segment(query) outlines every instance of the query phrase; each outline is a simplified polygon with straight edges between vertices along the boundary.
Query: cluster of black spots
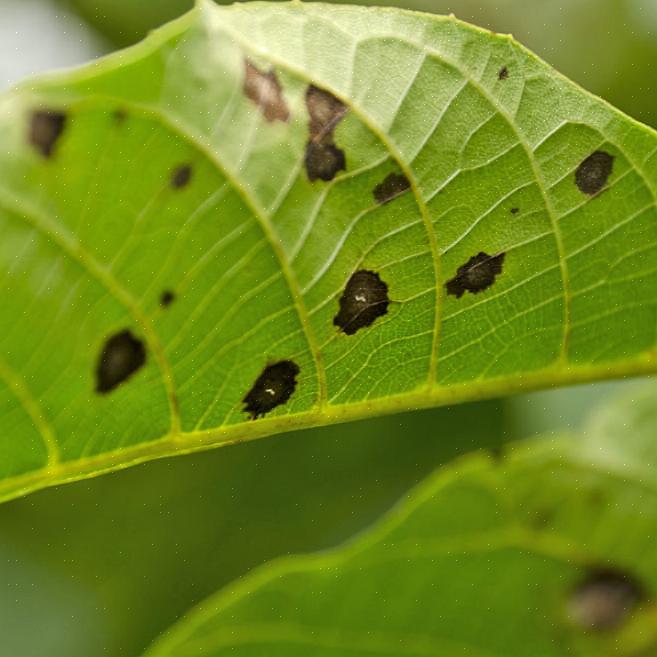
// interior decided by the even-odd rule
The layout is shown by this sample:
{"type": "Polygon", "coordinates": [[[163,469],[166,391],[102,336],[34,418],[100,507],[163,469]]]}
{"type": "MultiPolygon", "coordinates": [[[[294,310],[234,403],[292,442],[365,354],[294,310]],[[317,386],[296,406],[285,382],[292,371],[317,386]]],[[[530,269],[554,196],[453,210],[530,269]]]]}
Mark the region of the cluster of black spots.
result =
{"type": "Polygon", "coordinates": [[[170,184],[173,189],[180,189],[186,187],[190,182],[192,175],[192,167],[188,164],[184,164],[177,167],[172,171],[170,179],[170,184]]]}
{"type": "Polygon", "coordinates": [[[288,360],[283,360],[267,366],[259,376],[250,390],[243,399],[244,411],[250,415],[252,420],[263,416],[275,408],[287,402],[295,390],[297,383],[296,378],[300,370],[295,362],[288,360]]]}
{"type": "Polygon", "coordinates": [[[99,357],[96,369],[96,392],[103,394],[109,393],[128,379],[146,363],[146,350],[143,342],[126,329],[110,337],[106,342],[99,357]]]}
{"type": "Polygon", "coordinates": [[[273,122],[277,120],[283,122],[289,121],[290,113],[283,94],[282,88],[273,69],[265,73],[261,71],[249,60],[245,58],[245,72],[243,89],[244,93],[259,109],[266,121],[273,122]]]}
{"type": "Polygon", "coordinates": [[[446,283],[447,293],[460,298],[466,291],[475,294],[489,288],[495,281],[497,276],[502,273],[505,256],[503,252],[493,256],[489,255],[484,252],[481,252],[469,259],[467,263],[458,268],[456,276],[446,283]]]}
{"type": "Polygon", "coordinates": [[[616,569],[607,567],[592,568],[587,575],[576,587],[568,600],[567,609],[570,620],[577,626],[586,631],[604,632],[618,628],[645,598],[645,592],[643,587],[632,575],[616,569]]]}
{"type": "Polygon", "coordinates": [[[388,286],[377,273],[367,270],[359,270],[351,276],[339,301],[339,311],[332,323],[347,335],[352,335],[361,329],[370,326],[377,318],[386,315],[390,301],[388,294],[388,286]]]}
{"type": "Polygon", "coordinates": [[[29,133],[29,141],[32,146],[37,149],[42,156],[46,158],[51,158],[54,154],[56,143],[64,131],[66,126],[67,116],[64,112],[52,110],[35,110],[31,115],[29,133]]]}
{"type": "Polygon", "coordinates": [[[576,171],[575,176],[575,181],[578,188],[581,192],[590,196],[596,195],[604,188],[613,169],[613,165],[614,157],[603,151],[595,151],[581,162],[576,171]]]}
{"type": "Polygon", "coordinates": [[[389,202],[409,190],[410,186],[410,182],[405,175],[397,173],[390,173],[381,183],[374,188],[373,193],[375,201],[379,204],[384,204],[389,202]]]}
{"type": "Polygon", "coordinates": [[[503,66],[498,72],[498,80],[502,81],[508,79],[509,75],[509,70],[507,66],[503,66]]]}
{"type": "Polygon", "coordinates": [[[514,207],[510,209],[510,213],[513,215],[517,215],[520,211],[521,210],[517,207],[514,207]]]}
{"type": "Polygon", "coordinates": [[[162,308],[166,308],[170,306],[176,298],[175,293],[171,290],[166,290],[161,293],[160,298],[160,305],[162,308]]]}
{"type": "Polygon", "coordinates": [[[335,128],[347,112],[346,106],[332,94],[311,84],[306,93],[306,104],[309,115],[309,138],[306,149],[305,160],[305,165],[308,177],[311,182],[320,179],[324,181],[331,181],[339,171],[346,169],[346,161],[344,152],[335,145],[334,138],[334,132],[335,128]]]}

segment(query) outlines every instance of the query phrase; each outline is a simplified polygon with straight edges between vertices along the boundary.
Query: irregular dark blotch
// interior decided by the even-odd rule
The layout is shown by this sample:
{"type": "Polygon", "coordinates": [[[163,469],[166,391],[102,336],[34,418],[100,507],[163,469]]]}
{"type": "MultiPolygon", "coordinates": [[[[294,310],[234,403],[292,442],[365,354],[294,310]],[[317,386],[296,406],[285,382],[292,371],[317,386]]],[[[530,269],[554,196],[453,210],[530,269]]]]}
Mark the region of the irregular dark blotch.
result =
{"type": "Polygon", "coordinates": [[[143,342],[137,338],[128,330],[124,330],[108,338],[101,353],[96,369],[96,392],[105,394],[113,390],[128,379],[146,363],[146,350],[143,342]]]}
{"type": "Polygon", "coordinates": [[[166,290],[161,293],[160,299],[160,306],[165,308],[171,305],[175,299],[175,293],[171,290],[166,290]]]}
{"type": "Polygon", "coordinates": [[[188,185],[191,179],[192,173],[192,167],[188,164],[183,164],[174,169],[171,175],[170,182],[172,188],[176,189],[180,189],[188,185]]]}
{"type": "Polygon", "coordinates": [[[333,133],[334,129],[347,112],[347,109],[344,103],[328,92],[313,85],[309,85],[306,95],[306,104],[310,118],[309,127],[310,139],[316,141],[321,141],[333,133]]]}
{"type": "Polygon", "coordinates": [[[49,158],[53,155],[56,144],[65,129],[67,117],[65,113],[51,110],[39,110],[33,112],[31,116],[29,138],[30,144],[36,148],[44,157],[49,158]]]}
{"type": "Polygon", "coordinates": [[[512,207],[510,211],[512,215],[517,215],[520,211],[521,210],[517,207],[512,207]]]}
{"type": "Polygon", "coordinates": [[[509,70],[507,66],[504,66],[499,70],[498,75],[498,79],[501,81],[508,79],[509,75],[509,70]]]}
{"type": "Polygon", "coordinates": [[[333,324],[347,335],[352,335],[362,328],[370,326],[377,318],[386,314],[389,305],[388,286],[377,273],[366,270],[359,270],[351,276],[339,301],[340,308],[338,314],[334,317],[333,324]]]}
{"type": "Polygon", "coordinates": [[[646,597],[643,587],[632,575],[613,568],[603,567],[592,569],[584,580],[575,588],[568,601],[567,610],[571,621],[582,629],[596,631],[605,631],[615,629],[625,621],[635,608],[646,597]]]}
{"type": "Polygon", "coordinates": [[[286,123],[290,117],[289,109],[283,95],[282,88],[273,70],[263,73],[250,61],[246,58],[245,63],[244,94],[255,103],[267,121],[272,122],[278,120],[286,123]]]}
{"type": "Polygon", "coordinates": [[[305,165],[308,177],[311,182],[320,179],[324,181],[329,181],[333,179],[339,171],[346,169],[346,161],[344,152],[332,143],[319,143],[311,141],[307,144],[305,158],[305,165]]]}
{"type": "Polygon", "coordinates": [[[410,183],[404,174],[391,173],[378,185],[374,188],[373,193],[375,201],[380,204],[384,204],[394,199],[405,192],[410,188],[410,183]]]}
{"type": "Polygon", "coordinates": [[[244,411],[250,414],[252,419],[263,416],[278,406],[286,403],[292,395],[297,385],[296,377],[301,369],[293,362],[288,360],[284,360],[267,366],[259,376],[251,389],[243,399],[245,405],[244,411]]]}
{"type": "Polygon", "coordinates": [[[575,174],[575,181],[577,186],[582,193],[592,196],[600,192],[606,184],[609,177],[612,171],[614,158],[608,153],[601,151],[595,151],[584,160],[578,167],[575,174]]]}
{"type": "Polygon", "coordinates": [[[497,275],[501,274],[505,256],[505,253],[501,253],[494,256],[490,256],[483,251],[474,256],[464,265],[458,268],[456,276],[445,284],[448,294],[453,295],[459,298],[467,291],[475,294],[488,288],[495,282],[497,275]]]}

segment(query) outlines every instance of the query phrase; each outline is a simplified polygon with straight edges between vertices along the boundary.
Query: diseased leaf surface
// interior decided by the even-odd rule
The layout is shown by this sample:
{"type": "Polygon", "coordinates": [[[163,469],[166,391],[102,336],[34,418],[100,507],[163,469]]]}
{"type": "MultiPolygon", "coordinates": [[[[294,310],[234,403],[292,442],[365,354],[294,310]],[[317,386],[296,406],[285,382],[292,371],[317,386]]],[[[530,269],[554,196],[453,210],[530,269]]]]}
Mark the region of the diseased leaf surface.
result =
{"type": "Polygon", "coordinates": [[[257,3],[218,7],[209,2],[156,33],[139,46],[77,71],[28,84],[0,99],[0,271],[3,304],[0,331],[0,498],[170,453],[267,435],[281,430],[507,392],[528,387],[655,370],[657,211],[657,140],[654,133],[570,84],[508,37],[494,35],[447,18],[398,11],[293,3],[257,3]],[[98,367],[109,337],[129,334],[145,351],[107,391],[97,384],[98,367]],[[244,401],[266,367],[282,362],[295,363],[294,390],[263,411],[244,401]],[[345,293],[358,272],[370,272],[380,283],[374,305],[345,293]]]}

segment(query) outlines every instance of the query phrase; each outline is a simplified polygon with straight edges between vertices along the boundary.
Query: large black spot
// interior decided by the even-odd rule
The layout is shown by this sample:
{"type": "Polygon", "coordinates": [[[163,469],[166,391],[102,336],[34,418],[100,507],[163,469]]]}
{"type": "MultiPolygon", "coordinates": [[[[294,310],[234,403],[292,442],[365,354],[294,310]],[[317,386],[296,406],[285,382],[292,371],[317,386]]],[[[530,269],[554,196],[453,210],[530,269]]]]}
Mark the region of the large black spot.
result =
{"type": "Polygon", "coordinates": [[[272,122],[276,120],[287,122],[290,116],[289,110],[283,95],[281,86],[274,71],[261,72],[252,62],[247,59],[245,63],[244,94],[255,103],[267,121],[272,122]]]}
{"type": "Polygon", "coordinates": [[[410,183],[404,174],[390,173],[381,183],[374,188],[373,195],[376,202],[380,204],[384,204],[392,200],[405,192],[410,188],[410,183]]]}
{"type": "Polygon", "coordinates": [[[99,358],[96,370],[96,392],[105,394],[111,391],[128,379],[146,363],[146,350],[143,342],[137,338],[128,330],[123,330],[109,338],[105,344],[99,358]]]}
{"type": "Polygon", "coordinates": [[[613,169],[614,156],[602,151],[595,151],[582,162],[577,169],[575,175],[575,181],[577,186],[582,193],[593,196],[600,192],[606,184],[609,177],[613,169]]]}
{"type": "Polygon", "coordinates": [[[278,406],[286,403],[292,395],[297,385],[296,377],[301,369],[293,362],[288,360],[284,360],[267,366],[259,376],[251,389],[243,399],[245,405],[244,411],[250,414],[253,419],[263,416],[278,406]]]}
{"type": "Polygon", "coordinates": [[[453,295],[459,298],[467,291],[475,294],[488,288],[495,282],[497,275],[501,274],[505,257],[505,253],[501,253],[494,256],[490,256],[483,251],[474,256],[465,264],[458,268],[456,276],[445,284],[448,294],[453,295]]]}
{"type": "Polygon", "coordinates": [[[604,567],[592,569],[586,577],[573,591],[568,602],[567,609],[569,617],[574,624],[585,630],[602,631],[611,630],[621,625],[645,597],[644,589],[638,581],[631,575],[612,568],[604,567]]]}
{"type": "Polygon", "coordinates": [[[339,301],[339,313],[334,317],[333,324],[346,334],[351,335],[355,333],[360,329],[370,326],[377,318],[386,314],[389,305],[388,286],[377,273],[366,270],[359,270],[351,276],[339,301]]]}
{"type": "Polygon", "coordinates": [[[320,179],[324,181],[329,181],[333,179],[339,171],[346,169],[346,162],[344,152],[332,143],[319,143],[311,141],[307,143],[305,158],[305,165],[310,182],[320,179]]]}
{"type": "Polygon", "coordinates": [[[170,182],[171,186],[175,189],[179,189],[188,185],[191,179],[192,173],[192,167],[188,164],[183,164],[174,169],[171,175],[170,182]]]}
{"type": "Polygon", "coordinates": [[[64,131],[66,124],[67,117],[65,113],[59,111],[49,110],[39,110],[32,113],[30,123],[29,138],[30,144],[36,148],[45,158],[49,158],[53,155],[57,141],[64,131]]]}

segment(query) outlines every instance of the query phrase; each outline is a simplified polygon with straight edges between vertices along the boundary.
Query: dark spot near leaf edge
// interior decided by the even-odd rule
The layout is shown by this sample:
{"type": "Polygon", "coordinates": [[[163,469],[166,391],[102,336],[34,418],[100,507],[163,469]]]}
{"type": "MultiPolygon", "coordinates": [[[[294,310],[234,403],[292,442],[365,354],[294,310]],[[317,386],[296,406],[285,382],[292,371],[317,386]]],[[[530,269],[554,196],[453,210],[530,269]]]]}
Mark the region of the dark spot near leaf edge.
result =
{"type": "Polygon", "coordinates": [[[352,335],[361,329],[370,326],[377,318],[386,315],[390,301],[388,294],[388,286],[377,273],[367,270],[359,270],[351,276],[339,301],[339,311],[332,323],[347,335],[352,335]]]}
{"type": "Polygon", "coordinates": [[[407,191],[410,187],[410,183],[405,175],[396,173],[390,173],[381,183],[374,188],[373,195],[376,202],[380,204],[385,204],[407,191]]]}
{"type": "Polygon", "coordinates": [[[265,73],[261,71],[249,60],[245,58],[245,73],[243,89],[245,94],[258,108],[268,122],[280,121],[285,122],[289,121],[290,113],[286,102],[284,98],[282,88],[273,69],[265,73]]]}
{"type": "Polygon", "coordinates": [[[31,145],[37,149],[43,157],[50,158],[53,156],[56,144],[63,132],[66,126],[67,116],[64,112],[52,110],[36,110],[32,112],[30,120],[29,141],[31,145]]]}
{"type": "Polygon", "coordinates": [[[243,399],[244,411],[250,415],[253,420],[263,416],[275,408],[287,402],[295,390],[297,383],[296,378],[300,371],[299,367],[293,361],[284,360],[267,366],[256,380],[252,388],[243,399]]]}
{"type": "Polygon", "coordinates": [[[162,308],[166,308],[172,304],[175,299],[175,293],[171,290],[166,290],[161,293],[160,299],[160,305],[162,308]]]}
{"type": "Polygon", "coordinates": [[[595,151],[581,162],[576,171],[575,176],[575,181],[578,188],[581,192],[590,196],[596,195],[604,188],[613,169],[613,165],[614,157],[603,151],[595,151]]]}
{"type": "Polygon", "coordinates": [[[507,66],[504,66],[499,70],[498,75],[498,79],[501,81],[508,79],[509,75],[509,70],[507,66]]]}
{"type": "Polygon", "coordinates": [[[171,175],[170,182],[172,188],[177,189],[183,188],[189,184],[192,174],[192,167],[188,164],[183,164],[174,169],[171,175]]]}
{"type": "Polygon", "coordinates": [[[587,575],[576,587],[568,600],[567,609],[568,615],[572,623],[584,630],[600,632],[612,630],[620,626],[646,596],[643,586],[634,576],[617,569],[603,566],[591,568],[587,575]]]}
{"type": "Polygon", "coordinates": [[[346,169],[346,161],[344,152],[332,143],[318,143],[311,141],[307,143],[305,158],[305,165],[308,177],[311,182],[320,179],[327,182],[332,180],[336,176],[339,171],[346,169]]]}
{"type": "Polygon", "coordinates": [[[494,256],[489,255],[484,252],[481,252],[474,256],[465,264],[458,268],[456,276],[446,283],[447,293],[455,296],[459,298],[467,291],[475,294],[484,290],[491,286],[495,281],[497,276],[501,274],[505,257],[505,253],[500,253],[494,256]]]}
{"type": "Polygon", "coordinates": [[[125,329],[110,337],[106,342],[99,357],[96,369],[96,392],[103,394],[109,393],[128,379],[144,365],[146,360],[146,351],[144,343],[133,335],[130,330],[125,329]]]}

